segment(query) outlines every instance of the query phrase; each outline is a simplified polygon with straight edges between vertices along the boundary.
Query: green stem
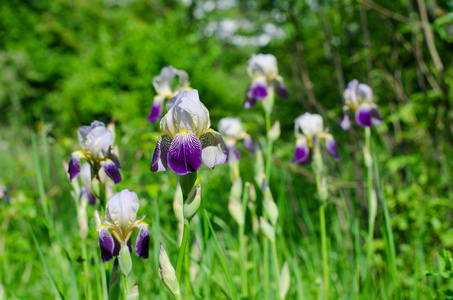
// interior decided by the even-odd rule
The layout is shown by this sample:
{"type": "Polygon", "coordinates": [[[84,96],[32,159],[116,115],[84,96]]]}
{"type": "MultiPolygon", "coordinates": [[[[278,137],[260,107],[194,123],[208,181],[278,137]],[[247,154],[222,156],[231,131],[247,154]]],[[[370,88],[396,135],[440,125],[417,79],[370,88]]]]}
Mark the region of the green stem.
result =
{"type": "MultiPolygon", "coordinates": [[[[245,229],[244,224],[240,224],[239,227],[239,241],[240,261],[242,288],[242,296],[245,298],[249,297],[248,296],[248,286],[247,279],[246,262],[246,258],[244,242],[244,233],[245,229]]],[[[248,196],[248,190],[247,185],[243,192],[242,201],[242,209],[245,215],[248,196]]]]}
{"type": "Polygon", "coordinates": [[[106,194],[105,187],[102,181],[100,179],[99,181],[99,197],[100,203],[102,208],[105,209],[106,203],[106,194]]]}
{"type": "Polygon", "coordinates": [[[177,294],[175,295],[174,295],[176,300],[182,300],[181,294],[177,294]]]}
{"type": "Polygon", "coordinates": [[[85,239],[81,238],[82,253],[83,263],[84,277],[83,275],[84,286],[84,290],[86,298],[87,299],[92,299],[91,290],[91,286],[89,278],[89,271],[88,264],[87,249],[85,239]]]}
{"type": "MultiPolygon", "coordinates": [[[[265,173],[268,184],[270,184],[270,179],[272,160],[272,155],[273,145],[272,141],[268,138],[267,139],[267,147],[266,162],[266,166],[265,173]]],[[[265,115],[266,125],[266,137],[271,127],[271,118],[270,114],[266,113],[265,115]]]]}
{"type": "Polygon", "coordinates": [[[368,222],[369,226],[368,226],[367,249],[367,269],[370,269],[371,258],[373,253],[372,249],[372,245],[374,237],[375,215],[372,208],[373,206],[372,200],[373,196],[373,188],[372,167],[373,159],[371,153],[371,131],[370,127],[365,127],[365,144],[368,155],[368,157],[365,157],[365,164],[367,168],[367,181],[368,203],[368,207],[369,215],[368,222]]]}
{"type": "Polygon", "coordinates": [[[318,194],[320,198],[319,209],[319,216],[321,235],[322,258],[323,262],[323,273],[324,289],[325,299],[329,299],[329,271],[328,266],[327,245],[326,230],[325,211],[326,201],[325,197],[326,191],[322,191],[322,187],[321,176],[323,168],[322,157],[320,152],[319,145],[316,145],[314,151],[314,170],[316,177],[316,183],[318,194]]]}
{"type": "Polygon", "coordinates": [[[271,242],[272,252],[274,264],[275,272],[275,280],[277,288],[277,291],[279,286],[280,272],[280,267],[277,253],[276,242],[274,241],[275,242],[271,242]]]}
{"type": "Polygon", "coordinates": [[[185,249],[188,242],[189,236],[189,223],[186,219],[184,222],[183,239],[182,237],[181,247],[179,251],[179,253],[177,261],[176,275],[178,282],[181,287],[181,279],[182,267],[184,263],[185,249]]]}
{"type": "Polygon", "coordinates": [[[264,238],[263,244],[264,249],[263,250],[264,254],[263,255],[264,283],[265,297],[266,300],[270,300],[269,277],[269,242],[267,238],[264,238]]]}
{"type": "Polygon", "coordinates": [[[126,298],[127,300],[127,296],[130,290],[129,282],[126,276],[122,275],[121,275],[123,279],[124,289],[125,300],[126,298]]]}

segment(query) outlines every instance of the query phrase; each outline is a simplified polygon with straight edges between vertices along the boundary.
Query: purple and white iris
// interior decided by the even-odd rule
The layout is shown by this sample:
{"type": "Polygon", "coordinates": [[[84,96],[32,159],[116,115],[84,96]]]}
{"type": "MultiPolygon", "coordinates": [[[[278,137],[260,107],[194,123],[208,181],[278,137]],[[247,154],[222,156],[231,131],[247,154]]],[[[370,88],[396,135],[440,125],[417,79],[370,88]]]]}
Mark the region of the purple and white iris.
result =
{"type": "Polygon", "coordinates": [[[202,165],[202,160],[208,168],[212,168],[216,165],[222,164],[226,162],[228,152],[221,134],[211,129],[208,110],[199,99],[198,90],[184,90],[171,99],[167,103],[167,113],[162,119],[160,123],[160,127],[164,134],[160,136],[155,149],[151,166],[151,172],[164,171],[168,168],[175,173],[179,175],[183,175],[197,171],[202,165]]]}
{"type": "Polygon", "coordinates": [[[91,170],[91,174],[99,179],[99,170],[102,168],[105,172],[114,182],[116,184],[120,183],[122,179],[119,170],[121,167],[117,155],[113,153],[111,146],[113,139],[112,133],[105,127],[104,123],[95,120],[90,126],[82,126],[77,130],[79,142],[83,149],[82,151],[73,151],[69,164],[68,172],[70,176],[71,181],[78,176],[81,170],[81,158],[83,158],[89,163],[91,170]]]}
{"type": "Polygon", "coordinates": [[[258,100],[262,100],[268,96],[270,87],[274,87],[276,93],[279,97],[287,99],[290,95],[285,85],[282,77],[278,75],[278,70],[276,56],[269,54],[253,54],[249,60],[247,70],[248,74],[251,79],[251,83],[248,89],[243,105],[246,109],[254,106],[258,100]]]}
{"type": "Polygon", "coordinates": [[[295,119],[295,128],[296,144],[294,156],[292,163],[307,164],[311,164],[313,152],[313,148],[323,141],[325,141],[326,147],[329,153],[337,160],[339,160],[339,156],[333,136],[324,129],[323,120],[319,114],[311,114],[307,112],[295,119]]]}
{"type": "Polygon", "coordinates": [[[151,111],[148,117],[148,121],[153,123],[158,121],[162,117],[163,105],[164,100],[169,99],[176,95],[179,91],[186,89],[190,89],[189,84],[188,78],[188,74],[183,70],[179,70],[171,66],[167,66],[162,69],[160,75],[154,77],[152,82],[157,94],[154,98],[151,111]],[[180,84],[175,87],[176,88],[172,88],[174,80],[177,75],[180,84]]]}
{"type": "Polygon", "coordinates": [[[98,228],[102,260],[105,264],[114,257],[119,255],[121,249],[121,245],[128,245],[131,252],[131,243],[130,239],[132,234],[136,228],[140,230],[135,243],[135,251],[138,256],[147,260],[149,251],[149,235],[148,224],[143,222],[144,216],[137,221],[137,212],[139,208],[139,202],[137,194],[126,189],[118,193],[115,193],[107,202],[105,214],[105,220],[100,216],[101,224],[98,228]]]}
{"type": "Polygon", "coordinates": [[[241,140],[242,140],[245,148],[250,151],[254,150],[253,142],[249,134],[244,131],[240,118],[229,117],[225,117],[220,120],[218,128],[220,132],[224,138],[228,151],[228,157],[230,161],[232,158],[239,159],[240,157],[240,153],[236,147],[236,143],[241,140]]]}
{"type": "Polygon", "coordinates": [[[340,122],[340,125],[344,131],[350,129],[351,122],[347,113],[349,109],[355,112],[355,121],[362,127],[372,127],[382,123],[382,117],[379,108],[373,101],[373,94],[372,90],[368,85],[360,83],[355,79],[348,83],[348,85],[343,94],[345,101],[345,105],[343,109],[343,116],[340,122]]]}

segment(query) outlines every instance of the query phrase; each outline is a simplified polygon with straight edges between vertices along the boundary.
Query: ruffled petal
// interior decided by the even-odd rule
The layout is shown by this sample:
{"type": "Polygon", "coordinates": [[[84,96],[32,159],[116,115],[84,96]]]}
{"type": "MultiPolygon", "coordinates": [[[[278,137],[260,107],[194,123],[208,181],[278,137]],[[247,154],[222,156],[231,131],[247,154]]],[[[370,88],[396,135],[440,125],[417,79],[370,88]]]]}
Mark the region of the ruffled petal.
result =
{"type": "Polygon", "coordinates": [[[171,143],[168,153],[167,157],[168,167],[174,172],[179,175],[184,175],[193,172],[197,171],[202,165],[202,146],[200,141],[194,133],[188,132],[189,133],[182,134],[178,133],[174,138],[171,143]]]}
{"type": "Polygon", "coordinates": [[[212,169],[215,165],[219,165],[223,164],[227,161],[228,157],[228,151],[221,134],[213,130],[209,130],[201,137],[202,153],[202,159],[206,166],[212,169]]]}
{"type": "Polygon", "coordinates": [[[371,105],[370,105],[366,103],[362,103],[358,108],[355,114],[356,122],[362,127],[372,127],[371,114],[372,109],[371,105]]]}
{"type": "Polygon", "coordinates": [[[328,134],[325,139],[326,141],[326,147],[330,154],[338,161],[340,157],[339,156],[335,141],[332,135],[328,134]]]}
{"type": "Polygon", "coordinates": [[[345,131],[349,129],[351,125],[351,122],[348,114],[344,113],[341,119],[340,123],[341,129],[345,131]]]}
{"type": "Polygon", "coordinates": [[[154,152],[151,166],[150,170],[153,172],[164,171],[167,169],[167,157],[168,153],[171,143],[171,139],[166,135],[161,135],[156,145],[155,151],[154,152]]]}
{"type": "Polygon", "coordinates": [[[139,225],[140,230],[135,243],[135,251],[138,256],[142,258],[146,259],[148,258],[149,248],[149,239],[150,241],[148,226],[146,225],[139,225]]]}
{"type": "Polygon", "coordinates": [[[114,224],[119,227],[125,232],[129,229],[136,220],[137,212],[139,208],[139,201],[136,193],[125,189],[118,193],[115,193],[108,201],[105,214],[107,221],[114,224]]]}
{"type": "Polygon", "coordinates": [[[71,181],[78,176],[81,170],[81,160],[80,160],[83,156],[80,152],[76,151],[78,152],[74,152],[71,157],[68,168],[68,172],[70,176],[70,181],[71,181]]]}
{"type": "Polygon", "coordinates": [[[98,126],[93,129],[88,133],[86,137],[86,141],[84,146],[85,150],[89,151],[94,158],[103,158],[107,156],[110,150],[111,145],[113,140],[113,136],[111,132],[107,128],[103,126],[98,126]]]}
{"type": "Polygon", "coordinates": [[[371,122],[373,126],[379,125],[382,124],[383,119],[379,109],[377,106],[378,105],[373,104],[372,106],[371,115],[371,122]]]}
{"type": "Polygon", "coordinates": [[[267,89],[267,85],[266,78],[261,76],[252,80],[252,82],[250,86],[250,91],[253,98],[260,100],[266,98],[268,94],[267,89]]]}
{"type": "Polygon", "coordinates": [[[154,98],[154,100],[152,106],[152,108],[147,120],[152,123],[156,122],[161,118],[163,109],[163,102],[165,98],[165,97],[158,95],[154,98]]]}
{"type": "Polygon", "coordinates": [[[247,90],[246,96],[244,100],[243,107],[246,108],[250,108],[256,105],[257,101],[257,99],[253,97],[250,87],[249,86],[248,92],[247,90]]]}
{"type": "Polygon", "coordinates": [[[101,161],[101,166],[104,170],[105,172],[114,182],[116,184],[120,183],[122,180],[121,173],[120,175],[119,169],[113,160],[108,159],[104,159],[106,160],[101,161]]]}
{"type": "Polygon", "coordinates": [[[115,243],[114,239],[110,233],[108,229],[108,227],[104,227],[99,230],[99,240],[101,251],[101,256],[104,263],[105,263],[112,259],[114,255],[115,243]]]}
{"type": "Polygon", "coordinates": [[[282,98],[287,99],[290,97],[290,94],[285,85],[283,79],[279,75],[275,81],[275,91],[278,96],[282,98]]]}
{"type": "Polygon", "coordinates": [[[253,142],[250,136],[251,135],[246,135],[244,139],[243,140],[243,144],[246,149],[252,152],[254,151],[254,147],[253,142]]]}
{"type": "Polygon", "coordinates": [[[306,161],[309,157],[310,155],[310,151],[306,138],[300,138],[296,140],[296,144],[295,148],[294,157],[292,161],[292,163],[302,163],[306,161]]]}

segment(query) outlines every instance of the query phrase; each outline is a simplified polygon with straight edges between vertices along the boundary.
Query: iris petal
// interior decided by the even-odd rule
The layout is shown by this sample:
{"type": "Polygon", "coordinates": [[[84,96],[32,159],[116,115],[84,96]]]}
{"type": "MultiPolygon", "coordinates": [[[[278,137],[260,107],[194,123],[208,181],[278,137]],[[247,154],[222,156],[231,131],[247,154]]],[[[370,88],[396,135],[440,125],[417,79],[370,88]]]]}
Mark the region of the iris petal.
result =
{"type": "Polygon", "coordinates": [[[279,76],[275,82],[275,91],[278,96],[282,98],[287,99],[290,97],[290,94],[285,85],[283,79],[279,76]]]}
{"type": "Polygon", "coordinates": [[[340,157],[339,156],[335,141],[333,137],[332,137],[329,133],[325,139],[326,141],[326,147],[330,154],[338,161],[340,157]]]}
{"type": "Polygon", "coordinates": [[[119,169],[113,160],[108,159],[104,159],[106,160],[101,161],[101,166],[104,170],[105,172],[114,182],[116,184],[120,183],[122,180],[121,173],[120,175],[119,169]]]}
{"type": "Polygon", "coordinates": [[[356,122],[362,127],[372,127],[371,114],[372,109],[370,105],[365,103],[359,106],[355,114],[356,122]]]}
{"type": "Polygon", "coordinates": [[[136,220],[137,212],[139,208],[139,201],[137,196],[135,192],[132,192],[126,189],[118,193],[116,193],[109,199],[107,204],[106,209],[105,215],[108,222],[113,223],[120,228],[125,232],[129,229],[136,220]]]}
{"type": "Polygon", "coordinates": [[[105,263],[112,259],[113,257],[115,246],[114,238],[113,238],[108,229],[108,227],[104,227],[100,229],[99,234],[99,239],[101,251],[101,256],[104,263],[105,263]]]}
{"type": "Polygon", "coordinates": [[[310,154],[310,150],[308,146],[307,142],[305,138],[299,138],[301,139],[297,139],[296,144],[294,155],[294,157],[292,163],[302,163],[306,161],[309,158],[310,154]]]}
{"type": "Polygon", "coordinates": [[[174,138],[171,143],[168,153],[167,159],[169,168],[174,172],[179,175],[183,175],[197,171],[201,167],[202,163],[202,146],[200,141],[194,133],[188,132],[189,133],[182,134],[178,133],[174,138]]]}
{"type": "Polygon", "coordinates": [[[152,123],[156,122],[161,118],[163,109],[163,102],[165,98],[166,97],[159,96],[159,95],[155,97],[153,102],[151,111],[147,119],[148,121],[152,123]]]}
{"type": "Polygon", "coordinates": [[[379,109],[377,106],[378,105],[373,105],[371,111],[371,122],[373,126],[379,125],[382,123],[383,119],[379,109]]]}
{"type": "Polygon", "coordinates": [[[150,241],[148,226],[146,225],[139,225],[140,230],[135,243],[135,250],[137,255],[142,258],[147,259],[149,254],[149,239],[150,241]]]}
{"type": "Polygon", "coordinates": [[[228,151],[221,134],[213,130],[209,130],[201,137],[202,153],[202,159],[206,166],[212,169],[215,165],[219,165],[223,164],[227,161],[228,157],[228,151]]]}
{"type": "Polygon", "coordinates": [[[252,152],[254,151],[253,141],[252,140],[250,136],[248,134],[243,140],[243,144],[246,149],[252,152]]]}
{"type": "Polygon", "coordinates": [[[80,153],[76,152],[74,152],[71,157],[68,168],[68,172],[70,176],[70,181],[71,181],[78,176],[81,170],[81,160],[80,162],[81,157],[83,157],[80,153]]]}
{"type": "Polygon", "coordinates": [[[256,105],[257,101],[257,99],[253,97],[251,90],[250,86],[247,92],[244,100],[243,107],[246,108],[250,108],[256,105]]]}
{"type": "Polygon", "coordinates": [[[344,113],[341,119],[340,124],[341,128],[345,131],[349,129],[351,125],[351,122],[348,114],[344,113]]]}
{"type": "Polygon", "coordinates": [[[161,171],[165,171],[167,168],[167,159],[168,151],[170,147],[171,143],[171,139],[166,135],[161,135],[157,143],[153,156],[153,158],[150,170],[153,172],[161,171]]]}

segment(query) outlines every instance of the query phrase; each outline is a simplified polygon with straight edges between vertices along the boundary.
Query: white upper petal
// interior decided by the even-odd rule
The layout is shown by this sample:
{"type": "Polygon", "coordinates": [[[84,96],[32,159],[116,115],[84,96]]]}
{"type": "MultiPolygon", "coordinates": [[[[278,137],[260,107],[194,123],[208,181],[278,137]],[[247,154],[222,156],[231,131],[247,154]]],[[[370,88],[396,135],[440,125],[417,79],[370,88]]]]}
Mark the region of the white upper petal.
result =
{"type": "Polygon", "coordinates": [[[250,76],[253,77],[260,75],[264,76],[270,80],[275,78],[278,76],[278,72],[277,61],[275,56],[270,54],[256,54],[258,55],[253,54],[248,62],[248,66],[247,70],[250,76]]]}
{"type": "Polygon", "coordinates": [[[323,121],[322,117],[318,114],[311,114],[307,112],[307,113],[304,114],[295,119],[296,132],[298,132],[300,128],[305,136],[311,136],[322,133],[324,130],[323,121]]]}
{"type": "Polygon", "coordinates": [[[343,94],[344,98],[345,98],[346,104],[351,104],[356,106],[364,102],[372,102],[373,98],[373,93],[371,87],[365,84],[359,83],[359,81],[355,79],[348,83],[348,85],[343,94]]]}
{"type": "Polygon", "coordinates": [[[359,100],[359,104],[361,102],[371,102],[373,97],[373,93],[371,87],[365,84],[359,84],[357,88],[357,95],[359,100]]]}
{"type": "Polygon", "coordinates": [[[227,117],[220,119],[219,126],[219,132],[223,135],[227,137],[239,138],[243,132],[242,124],[240,118],[227,117]]]}
{"type": "Polygon", "coordinates": [[[206,107],[200,102],[197,90],[183,90],[174,97],[167,101],[167,114],[162,119],[160,124],[161,130],[172,138],[178,133],[183,130],[186,130],[194,133],[199,138],[210,126],[209,113],[206,107]]]}
{"type": "Polygon", "coordinates": [[[172,90],[172,88],[175,76],[178,76],[179,82],[179,88],[184,88],[189,86],[188,77],[187,73],[183,70],[179,70],[171,66],[167,66],[162,69],[160,75],[153,78],[153,85],[155,89],[158,94],[163,95],[167,97],[171,97],[176,92],[172,90]]]}
{"type": "Polygon", "coordinates": [[[106,156],[108,152],[113,140],[113,136],[111,132],[107,128],[103,126],[98,126],[91,130],[87,135],[84,149],[90,153],[93,158],[98,158],[102,159],[106,156]]]}
{"type": "Polygon", "coordinates": [[[118,193],[115,193],[109,200],[106,207],[105,217],[108,222],[113,223],[124,231],[128,229],[135,222],[137,214],[139,207],[139,201],[137,196],[135,192],[132,192],[126,189],[118,193]]]}
{"type": "Polygon", "coordinates": [[[81,168],[80,175],[81,180],[84,186],[90,187],[91,183],[91,168],[89,164],[85,162],[82,166],[81,168]]]}

